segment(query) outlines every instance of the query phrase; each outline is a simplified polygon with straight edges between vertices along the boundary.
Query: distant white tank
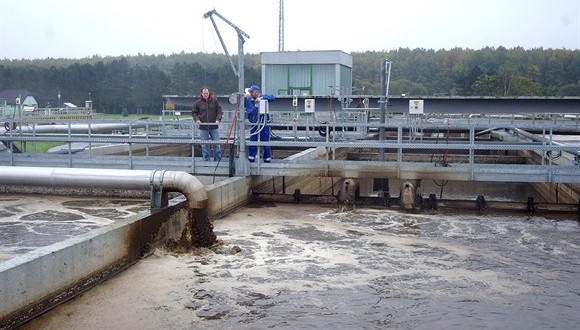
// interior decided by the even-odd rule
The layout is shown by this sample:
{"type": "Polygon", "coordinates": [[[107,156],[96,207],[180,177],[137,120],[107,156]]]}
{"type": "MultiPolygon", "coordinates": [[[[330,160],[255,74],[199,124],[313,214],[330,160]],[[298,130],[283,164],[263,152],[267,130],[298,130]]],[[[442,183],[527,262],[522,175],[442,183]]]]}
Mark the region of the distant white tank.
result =
{"type": "Polygon", "coordinates": [[[350,178],[344,180],[340,190],[337,195],[337,199],[339,204],[341,204],[341,210],[345,210],[348,205],[353,205],[353,211],[356,207],[355,202],[359,195],[360,191],[359,184],[358,180],[350,178]]]}
{"type": "Polygon", "coordinates": [[[406,181],[401,184],[400,189],[399,202],[399,206],[403,209],[409,210],[415,208],[416,206],[415,198],[416,194],[416,188],[414,184],[408,181],[406,181]]]}

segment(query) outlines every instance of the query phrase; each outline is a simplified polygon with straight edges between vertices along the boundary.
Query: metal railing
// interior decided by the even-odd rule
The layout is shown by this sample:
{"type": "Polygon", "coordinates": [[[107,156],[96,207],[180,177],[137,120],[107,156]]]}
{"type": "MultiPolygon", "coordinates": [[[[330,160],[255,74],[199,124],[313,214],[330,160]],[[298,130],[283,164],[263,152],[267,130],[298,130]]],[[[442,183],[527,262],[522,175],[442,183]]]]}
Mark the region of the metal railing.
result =
{"type": "MultiPolygon", "coordinates": [[[[427,116],[415,117],[391,113],[384,124],[374,122],[371,114],[358,110],[341,112],[341,117],[297,116],[291,112],[273,113],[271,125],[273,132],[271,141],[245,141],[248,146],[269,146],[279,149],[303,150],[312,148],[325,151],[317,159],[284,161],[265,164],[259,162],[250,165],[250,175],[383,176],[409,177],[426,176],[467,180],[491,180],[529,182],[565,182],[580,183],[580,168],[578,164],[580,144],[564,144],[552,142],[556,131],[579,132],[578,116],[554,116],[543,118],[510,115],[506,117],[446,116],[427,116]],[[506,153],[532,152],[540,158],[539,164],[513,164],[503,163],[487,164],[477,163],[478,155],[485,153],[507,154],[506,153]],[[495,141],[481,138],[482,133],[487,134],[494,129],[508,136],[515,134],[511,127],[526,130],[541,130],[543,139],[539,141],[521,139],[510,142],[495,141]],[[336,157],[341,150],[363,151],[372,154],[382,149],[390,155],[390,160],[380,162],[376,160],[355,161],[336,157]],[[441,155],[460,153],[465,157],[460,163],[447,162],[443,165],[427,155],[441,155]],[[377,141],[373,133],[383,126],[389,134],[384,141],[377,141]],[[410,155],[423,154],[423,159],[410,161],[410,155]],[[332,118],[331,122],[320,119],[332,118]]],[[[198,130],[191,120],[70,120],[52,123],[60,126],[58,132],[51,131],[42,119],[6,120],[4,131],[0,130],[0,141],[10,149],[17,144],[24,153],[0,152],[0,165],[21,166],[105,167],[110,168],[181,170],[197,174],[229,175],[228,161],[220,164],[203,162],[195,154],[201,144],[221,144],[226,151],[240,139],[233,134],[225,146],[225,139],[230,127],[224,124],[220,128],[222,141],[199,140],[198,130]],[[152,150],[157,147],[182,145],[188,152],[187,156],[154,156],[152,150]],[[60,143],[64,145],[58,154],[36,154],[36,145],[42,142],[60,143]],[[101,145],[125,146],[123,155],[104,155],[97,152],[101,145]],[[105,134],[103,126],[109,128],[105,134]]],[[[246,133],[251,126],[246,124],[246,133]]],[[[229,152],[223,152],[225,158],[229,152]]]]}
{"type": "Polygon", "coordinates": [[[10,109],[0,109],[0,120],[14,120],[43,119],[47,120],[54,119],[84,119],[84,120],[93,118],[95,114],[91,107],[69,107],[47,108],[32,108],[28,110],[24,107],[21,109],[14,108],[10,109]]]}

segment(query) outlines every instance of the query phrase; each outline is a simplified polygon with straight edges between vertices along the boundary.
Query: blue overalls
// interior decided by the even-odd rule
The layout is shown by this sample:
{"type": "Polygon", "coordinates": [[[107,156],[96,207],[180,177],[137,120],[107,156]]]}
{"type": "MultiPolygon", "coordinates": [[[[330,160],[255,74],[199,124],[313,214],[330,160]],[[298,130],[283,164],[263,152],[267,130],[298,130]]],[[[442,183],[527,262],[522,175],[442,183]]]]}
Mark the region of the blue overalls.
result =
{"type": "MultiPolygon", "coordinates": [[[[270,120],[269,114],[259,114],[259,102],[255,102],[254,98],[250,97],[245,97],[245,112],[249,122],[255,124],[250,131],[250,141],[258,141],[258,134],[261,141],[270,141],[270,128],[268,124],[270,120]],[[255,133],[260,129],[262,130],[258,133],[255,133]]],[[[257,146],[248,146],[248,160],[251,162],[255,162],[258,149],[257,146]]],[[[264,152],[263,157],[265,163],[269,163],[271,161],[272,155],[270,146],[264,146],[263,149],[264,152]]],[[[261,94],[260,98],[271,102],[275,100],[275,96],[268,94],[261,94]]]]}

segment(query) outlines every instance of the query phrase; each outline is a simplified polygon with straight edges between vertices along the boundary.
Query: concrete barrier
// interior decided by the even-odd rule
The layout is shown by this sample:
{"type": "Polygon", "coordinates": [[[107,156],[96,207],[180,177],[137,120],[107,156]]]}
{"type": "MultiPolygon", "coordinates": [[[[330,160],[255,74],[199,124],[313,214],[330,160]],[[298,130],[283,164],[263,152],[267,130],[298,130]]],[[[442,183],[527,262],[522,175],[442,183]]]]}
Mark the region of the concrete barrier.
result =
{"type": "Polygon", "coordinates": [[[17,327],[32,318],[68,300],[125,269],[141,258],[154,241],[163,223],[177,221],[182,223],[183,212],[176,212],[188,203],[183,201],[151,214],[118,221],[110,225],[73,238],[38,249],[16,258],[0,263],[0,329],[9,329],[17,327]]]}
{"type": "Polygon", "coordinates": [[[224,216],[232,212],[236,209],[248,203],[251,199],[251,189],[252,179],[248,177],[232,177],[207,186],[206,187],[208,198],[208,214],[211,219],[216,219],[224,216]]]}
{"type": "Polygon", "coordinates": [[[319,159],[324,156],[326,155],[327,151],[325,147],[319,147],[315,148],[312,148],[304,150],[298,153],[285,158],[285,161],[288,162],[292,163],[297,161],[298,160],[302,161],[307,160],[312,160],[319,159]]]}
{"type": "MultiPolygon", "coordinates": [[[[16,328],[31,319],[70,299],[119,273],[136,262],[153,247],[161,246],[169,239],[179,239],[188,221],[187,199],[179,197],[171,200],[168,207],[146,214],[118,221],[110,225],[64,241],[38,249],[19,257],[0,263],[0,330],[16,328]]],[[[251,191],[253,187],[270,179],[265,177],[232,177],[206,186],[208,201],[208,214],[211,219],[222,217],[251,201],[251,191]]],[[[302,153],[301,157],[315,157],[325,150],[316,150],[302,153]]],[[[199,178],[207,183],[209,178],[199,178]]]]}
{"type": "MultiPolygon", "coordinates": [[[[20,257],[14,258],[0,264],[0,330],[15,328],[42,313],[73,298],[84,291],[119,273],[136,262],[152,248],[162,246],[169,239],[179,239],[188,221],[187,202],[182,196],[170,201],[170,206],[150,214],[133,217],[67,240],[35,250],[20,257]]],[[[251,197],[250,190],[251,179],[234,177],[206,186],[209,202],[208,213],[211,219],[221,217],[248,203],[251,197]]]]}

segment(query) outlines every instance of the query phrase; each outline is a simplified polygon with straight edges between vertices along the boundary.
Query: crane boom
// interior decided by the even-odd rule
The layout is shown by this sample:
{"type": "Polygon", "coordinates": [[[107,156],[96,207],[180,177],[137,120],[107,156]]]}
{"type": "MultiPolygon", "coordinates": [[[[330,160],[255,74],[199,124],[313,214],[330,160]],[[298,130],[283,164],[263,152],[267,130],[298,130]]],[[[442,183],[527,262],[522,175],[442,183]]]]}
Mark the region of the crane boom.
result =
{"type": "Polygon", "coordinates": [[[203,18],[207,18],[213,16],[211,15],[215,15],[222,19],[225,22],[234,28],[238,34],[240,34],[245,37],[249,39],[251,37],[239,28],[234,24],[227,19],[216,11],[214,8],[213,10],[206,12],[203,16],[203,18]]]}
{"type": "Polygon", "coordinates": [[[240,68],[236,69],[236,68],[230,56],[226,46],[221,35],[213,17],[213,14],[217,16],[232,27],[237,32],[238,36],[239,43],[243,44],[245,41],[244,37],[249,39],[250,36],[227,19],[216,11],[214,8],[213,10],[206,12],[203,16],[203,18],[210,18],[210,19],[218,37],[234,73],[240,79],[240,68]]]}
{"type": "MultiPolygon", "coordinates": [[[[203,14],[203,18],[210,18],[214,28],[219,38],[226,55],[235,74],[238,78],[238,101],[244,96],[244,53],[243,46],[245,41],[244,37],[249,39],[251,37],[220,14],[214,9],[203,14]],[[228,52],[224,42],[213,18],[213,14],[217,16],[232,27],[237,32],[238,38],[238,69],[236,70],[235,66],[228,52]]],[[[241,175],[247,176],[249,173],[249,162],[247,158],[245,139],[244,110],[244,106],[239,106],[240,102],[237,102],[238,106],[237,111],[238,115],[235,117],[238,123],[237,127],[238,133],[239,153],[236,167],[238,168],[241,175]]],[[[230,176],[234,175],[236,171],[235,167],[233,167],[233,151],[230,155],[230,176]]]]}

